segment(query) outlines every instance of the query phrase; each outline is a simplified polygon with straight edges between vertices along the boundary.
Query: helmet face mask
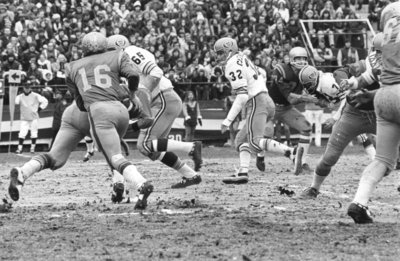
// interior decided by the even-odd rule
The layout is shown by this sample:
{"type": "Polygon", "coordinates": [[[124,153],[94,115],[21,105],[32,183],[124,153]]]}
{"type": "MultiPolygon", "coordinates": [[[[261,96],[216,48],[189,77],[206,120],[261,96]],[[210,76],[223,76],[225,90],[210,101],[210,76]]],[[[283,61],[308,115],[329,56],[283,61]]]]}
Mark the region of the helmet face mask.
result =
{"type": "Polygon", "coordinates": [[[103,34],[96,32],[92,32],[85,35],[82,40],[82,50],[85,56],[105,52],[107,48],[107,39],[103,34]]]}
{"type": "Polygon", "coordinates": [[[293,66],[298,69],[301,69],[307,65],[308,65],[308,59],[307,57],[297,56],[299,57],[294,57],[293,61],[291,61],[292,66],[293,66]]]}
{"type": "Polygon", "coordinates": [[[308,65],[308,55],[306,50],[302,47],[294,47],[289,51],[289,55],[290,63],[293,67],[300,70],[301,69],[307,65],[308,65]]]}

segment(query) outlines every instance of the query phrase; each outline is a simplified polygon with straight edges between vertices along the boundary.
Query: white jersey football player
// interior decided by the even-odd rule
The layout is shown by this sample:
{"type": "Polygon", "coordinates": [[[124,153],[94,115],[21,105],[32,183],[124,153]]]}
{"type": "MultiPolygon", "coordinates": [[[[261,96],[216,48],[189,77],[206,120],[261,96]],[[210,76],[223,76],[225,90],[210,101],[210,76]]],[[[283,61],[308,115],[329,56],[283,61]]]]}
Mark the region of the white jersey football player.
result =
{"type": "MultiPolygon", "coordinates": [[[[173,89],[173,86],[170,80],[163,76],[163,72],[156,62],[154,55],[142,48],[131,45],[126,37],[121,35],[113,35],[108,38],[108,49],[115,49],[117,48],[122,49],[128,54],[136,68],[140,76],[140,81],[137,95],[144,106],[143,110],[149,114],[154,116],[154,123],[148,128],[140,131],[137,144],[139,151],[144,155],[153,160],[159,160],[166,165],[178,171],[182,176],[182,180],[171,187],[174,188],[182,188],[201,183],[201,176],[195,172],[201,168],[202,162],[201,152],[202,144],[200,141],[192,142],[186,142],[176,141],[168,138],[174,120],[178,117],[182,110],[182,102],[180,98],[173,89]],[[194,170],[181,160],[175,153],[186,152],[193,158],[194,164],[194,170]]],[[[114,182],[122,182],[121,176],[116,172],[114,182]]]]}
{"type": "Polygon", "coordinates": [[[264,81],[259,72],[252,62],[241,52],[238,49],[236,40],[226,37],[216,40],[214,47],[218,61],[225,64],[225,75],[231,84],[232,90],[237,95],[227,116],[223,121],[221,127],[221,132],[224,133],[228,130],[230,125],[241,111],[244,106],[248,106],[246,118],[246,123],[237,135],[235,142],[236,148],[239,152],[240,164],[240,168],[237,174],[224,179],[223,182],[230,184],[240,184],[248,182],[248,170],[251,157],[251,153],[259,153],[263,151],[271,151],[280,153],[294,159],[295,151],[294,149],[273,140],[263,137],[267,120],[273,117],[275,109],[274,103],[270,97],[264,81]]]}

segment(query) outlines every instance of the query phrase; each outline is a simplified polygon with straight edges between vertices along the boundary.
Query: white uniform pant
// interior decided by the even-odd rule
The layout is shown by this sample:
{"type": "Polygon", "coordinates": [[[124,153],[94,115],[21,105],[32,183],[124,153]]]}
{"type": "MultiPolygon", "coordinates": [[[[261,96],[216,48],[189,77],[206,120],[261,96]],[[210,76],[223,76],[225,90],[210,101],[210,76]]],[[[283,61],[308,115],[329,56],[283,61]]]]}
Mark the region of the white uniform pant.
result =
{"type": "Polygon", "coordinates": [[[316,146],[319,147],[321,146],[322,130],[322,126],[323,110],[306,110],[304,113],[305,117],[310,123],[311,125],[315,124],[315,128],[314,141],[316,146]]]}
{"type": "Polygon", "coordinates": [[[38,119],[35,119],[30,121],[22,120],[20,121],[20,125],[19,138],[24,139],[26,138],[28,131],[30,131],[30,137],[33,138],[37,138],[38,136],[38,119]]]}

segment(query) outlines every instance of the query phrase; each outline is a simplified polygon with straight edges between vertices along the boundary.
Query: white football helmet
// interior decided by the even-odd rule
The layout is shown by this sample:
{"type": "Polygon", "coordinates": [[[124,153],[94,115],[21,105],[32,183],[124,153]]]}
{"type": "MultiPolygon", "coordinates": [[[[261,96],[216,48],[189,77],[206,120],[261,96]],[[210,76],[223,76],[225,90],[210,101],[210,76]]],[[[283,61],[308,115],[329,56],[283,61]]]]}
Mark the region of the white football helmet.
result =
{"type": "Polygon", "coordinates": [[[98,32],[90,32],[83,37],[82,42],[82,50],[84,55],[87,56],[92,54],[99,53],[106,51],[107,47],[107,38],[102,34],[98,32]]]}
{"type": "Polygon", "coordinates": [[[113,35],[107,38],[107,49],[110,50],[122,49],[123,51],[126,47],[130,46],[129,40],[123,35],[119,35],[113,35]]]}
{"type": "Polygon", "coordinates": [[[290,64],[297,69],[301,70],[304,66],[308,65],[308,55],[306,49],[302,47],[293,47],[289,52],[289,54],[290,64]]]}
{"type": "Polygon", "coordinates": [[[299,74],[299,80],[300,82],[306,90],[307,92],[312,93],[315,91],[319,81],[319,74],[318,70],[314,67],[309,65],[305,65],[300,71],[299,74]]]}
{"type": "Polygon", "coordinates": [[[214,52],[215,50],[217,56],[217,60],[220,62],[224,62],[228,60],[233,55],[239,51],[238,47],[237,42],[234,38],[225,37],[216,41],[214,45],[214,52]]]}
{"type": "Polygon", "coordinates": [[[316,88],[316,92],[317,92],[326,98],[328,101],[333,102],[337,102],[342,99],[345,94],[345,93],[336,81],[334,75],[331,73],[323,73],[321,72],[319,76],[319,82],[316,88]]]}

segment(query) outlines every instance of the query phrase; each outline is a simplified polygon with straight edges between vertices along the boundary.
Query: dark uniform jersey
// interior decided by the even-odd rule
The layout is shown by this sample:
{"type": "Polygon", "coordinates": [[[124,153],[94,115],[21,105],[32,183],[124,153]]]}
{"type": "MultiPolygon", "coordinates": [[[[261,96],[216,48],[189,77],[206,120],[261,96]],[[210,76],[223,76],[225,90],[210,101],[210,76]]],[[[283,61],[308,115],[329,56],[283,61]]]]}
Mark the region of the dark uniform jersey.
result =
{"type": "Polygon", "coordinates": [[[272,83],[269,88],[269,94],[273,100],[275,104],[280,105],[291,105],[287,99],[290,93],[302,94],[303,90],[303,86],[300,84],[298,75],[296,73],[290,65],[279,63],[274,70],[272,76],[272,83]]]}
{"type": "MultiPolygon", "coordinates": [[[[355,63],[349,64],[335,71],[340,71],[345,72],[348,76],[349,79],[352,76],[357,77],[361,75],[366,69],[365,60],[359,60],[361,61],[355,63]]],[[[373,100],[369,102],[356,107],[360,110],[374,110],[374,105],[373,100]]],[[[374,90],[378,89],[380,86],[379,81],[375,81],[371,84],[366,86],[365,89],[370,90],[374,90]]],[[[348,103],[354,107],[358,102],[354,100],[350,92],[350,94],[346,96],[346,99],[347,103],[348,103]]]]}
{"type": "Polygon", "coordinates": [[[82,99],[86,110],[92,104],[99,101],[122,101],[124,98],[129,97],[129,91],[121,86],[120,85],[120,77],[138,76],[135,72],[132,64],[128,55],[122,51],[116,50],[108,52],[92,55],[67,64],[66,69],[66,81],[69,88],[75,89],[74,92],[78,91],[82,99]]]}

